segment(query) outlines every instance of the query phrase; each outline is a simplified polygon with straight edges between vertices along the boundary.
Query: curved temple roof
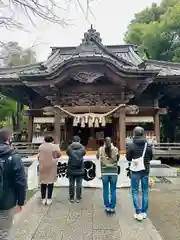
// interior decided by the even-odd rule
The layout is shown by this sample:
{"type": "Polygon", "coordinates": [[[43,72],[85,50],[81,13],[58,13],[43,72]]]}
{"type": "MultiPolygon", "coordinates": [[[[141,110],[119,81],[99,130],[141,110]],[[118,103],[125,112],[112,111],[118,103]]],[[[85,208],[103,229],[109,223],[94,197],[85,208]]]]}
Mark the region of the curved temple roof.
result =
{"type": "Polygon", "coordinates": [[[75,47],[52,47],[52,52],[46,61],[35,64],[10,68],[0,68],[0,79],[16,79],[22,76],[31,76],[48,75],[53,73],[53,71],[61,65],[61,66],[68,61],[75,59],[80,59],[85,57],[96,58],[94,59],[101,57],[109,59],[113,63],[118,66],[127,71],[137,71],[151,72],[149,71],[159,72],[158,76],[175,76],[180,75],[180,64],[151,60],[143,61],[138,54],[137,46],[129,44],[125,45],[108,45],[106,46],[102,44],[102,40],[99,33],[92,26],[88,31],[84,33],[84,37],[81,44],[75,47]]]}
{"type": "Polygon", "coordinates": [[[54,96],[59,89],[64,79],[77,77],[76,74],[83,69],[83,71],[96,72],[96,76],[112,74],[113,81],[127,85],[127,89],[130,89],[136,97],[141,95],[147,88],[151,86],[151,83],[156,83],[164,81],[168,83],[167,78],[171,82],[178,81],[178,76],[180,76],[180,64],[174,63],[151,60],[143,61],[138,54],[138,47],[130,44],[124,45],[103,45],[102,40],[99,33],[91,27],[86,33],[79,46],[69,47],[52,47],[52,51],[51,54],[46,61],[34,64],[9,68],[0,68],[0,90],[3,94],[14,98],[30,106],[33,102],[41,103],[45,106],[52,103],[51,102],[47,95],[54,96]],[[130,82],[125,82],[129,78],[130,82]]]}
{"type": "MultiPolygon", "coordinates": [[[[140,68],[138,67],[144,63],[137,53],[137,47],[133,45],[116,45],[104,46],[100,37],[100,34],[91,27],[84,35],[82,42],[79,46],[75,47],[52,47],[52,52],[46,61],[31,65],[10,68],[6,68],[0,69],[0,78],[7,79],[16,79],[22,76],[39,76],[43,75],[43,76],[51,74],[60,66],[69,61],[79,59],[87,57],[96,59],[101,57],[110,61],[116,66],[126,71],[141,72],[141,73],[147,69],[140,68]]],[[[150,71],[158,72],[158,69],[153,67],[149,67],[146,72],[152,72],[150,71]]]]}

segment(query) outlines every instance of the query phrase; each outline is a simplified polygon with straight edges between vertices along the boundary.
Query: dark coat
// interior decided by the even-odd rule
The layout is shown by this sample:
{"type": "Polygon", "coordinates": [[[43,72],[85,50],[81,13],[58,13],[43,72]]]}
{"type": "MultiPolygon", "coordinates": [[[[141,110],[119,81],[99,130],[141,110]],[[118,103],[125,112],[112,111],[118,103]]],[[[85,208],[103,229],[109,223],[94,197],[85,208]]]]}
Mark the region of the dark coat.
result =
{"type": "MultiPolygon", "coordinates": [[[[133,142],[128,144],[127,149],[126,157],[129,162],[131,162],[133,158],[134,159],[141,157],[144,149],[145,143],[147,142],[146,138],[142,137],[134,137],[133,140],[133,142]]],[[[150,161],[152,160],[153,156],[152,149],[152,145],[148,144],[147,147],[144,159],[145,170],[141,171],[142,173],[149,174],[150,166],[150,161]]]]}
{"type": "Polygon", "coordinates": [[[8,210],[16,206],[17,205],[23,206],[25,202],[26,197],[27,183],[24,166],[19,155],[7,145],[3,144],[4,145],[0,145],[0,159],[4,161],[3,166],[4,170],[3,171],[3,192],[2,196],[0,200],[0,210],[8,210]]]}
{"type": "Polygon", "coordinates": [[[68,176],[84,176],[84,163],[83,158],[86,153],[84,146],[78,142],[72,142],[74,143],[70,144],[68,148],[66,154],[67,152],[68,158],[69,156],[68,163],[67,172],[68,176]],[[77,162],[77,166],[76,164],[77,162]]]}

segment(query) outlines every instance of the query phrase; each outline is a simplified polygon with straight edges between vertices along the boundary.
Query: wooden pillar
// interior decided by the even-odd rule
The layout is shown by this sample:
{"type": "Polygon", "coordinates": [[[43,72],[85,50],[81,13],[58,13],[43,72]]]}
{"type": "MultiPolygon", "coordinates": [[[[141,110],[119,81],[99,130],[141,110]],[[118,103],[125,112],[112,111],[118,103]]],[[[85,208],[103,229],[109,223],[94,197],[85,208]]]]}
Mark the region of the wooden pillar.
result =
{"type": "MultiPolygon", "coordinates": [[[[119,122],[119,137],[120,155],[124,155],[126,152],[126,127],[125,123],[126,111],[125,107],[121,108],[120,107],[119,122]]],[[[121,87],[121,100],[123,104],[125,100],[125,86],[124,83],[121,87]]]]}
{"type": "MultiPolygon", "coordinates": [[[[159,114],[158,110],[157,110],[154,116],[154,131],[157,141],[160,142],[160,125],[159,114]]],[[[158,99],[155,99],[154,102],[154,107],[157,108],[159,107],[159,103],[158,99]]]]}
{"type": "Polygon", "coordinates": [[[33,123],[34,117],[33,116],[29,116],[28,119],[28,142],[32,142],[33,134],[33,123]]]}
{"type": "Polygon", "coordinates": [[[16,103],[17,111],[17,127],[16,125],[17,129],[15,130],[20,131],[20,125],[22,117],[23,105],[22,103],[18,102],[16,103]]]}
{"type": "Polygon", "coordinates": [[[69,117],[68,116],[67,123],[67,147],[69,145],[72,140],[73,134],[73,119],[69,117]]]}
{"type": "Polygon", "coordinates": [[[60,112],[57,108],[55,111],[54,120],[54,136],[55,142],[56,144],[60,144],[61,136],[60,137],[61,133],[61,128],[60,123],[61,117],[60,112]]]}
{"type": "Polygon", "coordinates": [[[67,141],[67,128],[68,130],[67,123],[67,117],[65,117],[64,126],[64,140],[65,144],[67,141]]]}
{"type": "Polygon", "coordinates": [[[126,112],[125,107],[124,107],[120,109],[119,124],[119,129],[120,145],[120,154],[124,155],[126,152],[126,126],[125,122],[126,112]]]}
{"type": "Polygon", "coordinates": [[[116,118],[116,147],[119,147],[120,146],[119,135],[119,118],[116,118]]]}

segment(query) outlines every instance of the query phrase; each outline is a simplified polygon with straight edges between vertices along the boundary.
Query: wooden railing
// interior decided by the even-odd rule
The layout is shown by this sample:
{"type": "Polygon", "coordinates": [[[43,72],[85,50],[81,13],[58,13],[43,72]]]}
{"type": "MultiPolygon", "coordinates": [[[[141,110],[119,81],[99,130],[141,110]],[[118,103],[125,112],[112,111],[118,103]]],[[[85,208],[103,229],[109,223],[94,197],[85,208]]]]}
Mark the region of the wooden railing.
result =
{"type": "MultiPolygon", "coordinates": [[[[159,143],[153,146],[154,157],[157,159],[158,158],[180,158],[180,143],[159,143]]],[[[15,141],[14,146],[17,150],[18,153],[22,156],[30,156],[34,155],[38,153],[38,148],[40,144],[31,143],[25,142],[16,142],[15,141]]]]}
{"type": "MultiPolygon", "coordinates": [[[[153,137],[154,135],[154,131],[145,131],[145,136],[148,137],[153,137]]],[[[126,131],[126,137],[133,137],[133,131],[126,131]]]]}
{"type": "Polygon", "coordinates": [[[27,142],[14,142],[13,144],[15,148],[16,148],[18,153],[22,156],[30,156],[38,153],[38,148],[40,144],[31,143],[27,142]]]}
{"type": "Polygon", "coordinates": [[[167,151],[172,150],[179,150],[180,152],[180,143],[159,143],[155,145],[154,144],[154,149],[159,150],[169,150],[167,151]]]}
{"type": "Polygon", "coordinates": [[[153,146],[154,156],[156,159],[161,158],[169,158],[180,159],[180,143],[159,143],[153,146]]]}

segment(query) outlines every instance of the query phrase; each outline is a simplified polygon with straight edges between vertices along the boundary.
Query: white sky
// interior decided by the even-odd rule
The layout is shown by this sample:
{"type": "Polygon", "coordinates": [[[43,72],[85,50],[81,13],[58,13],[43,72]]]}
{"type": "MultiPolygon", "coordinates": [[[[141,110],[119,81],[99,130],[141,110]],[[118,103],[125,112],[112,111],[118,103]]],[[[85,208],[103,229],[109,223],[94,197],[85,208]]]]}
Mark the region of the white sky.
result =
{"type": "MultiPolygon", "coordinates": [[[[80,44],[82,38],[84,33],[90,27],[90,23],[92,23],[94,28],[100,33],[104,44],[123,44],[123,38],[125,31],[126,33],[127,26],[132,19],[135,13],[139,12],[144,8],[151,5],[153,1],[154,2],[160,3],[160,0],[97,0],[93,0],[91,4],[91,8],[95,18],[89,15],[89,22],[86,20],[84,15],[81,10],[76,7],[75,5],[71,5],[70,9],[64,13],[62,12],[58,13],[67,19],[72,19],[69,27],[64,28],[60,26],[55,24],[51,24],[43,21],[38,20],[37,28],[27,25],[28,32],[18,31],[19,30],[10,31],[1,28],[0,32],[1,34],[1,40],[8,41],[18,41],[21,46],[26,47],[30,47],[35,41],[38,45],[33,49],[36,51],[38,60],[40,61],[46,59],[50,51],[50,46],[75,46],[80,44]]],[[[85,4],[86,0],[84,0],[85,4]]]]}

